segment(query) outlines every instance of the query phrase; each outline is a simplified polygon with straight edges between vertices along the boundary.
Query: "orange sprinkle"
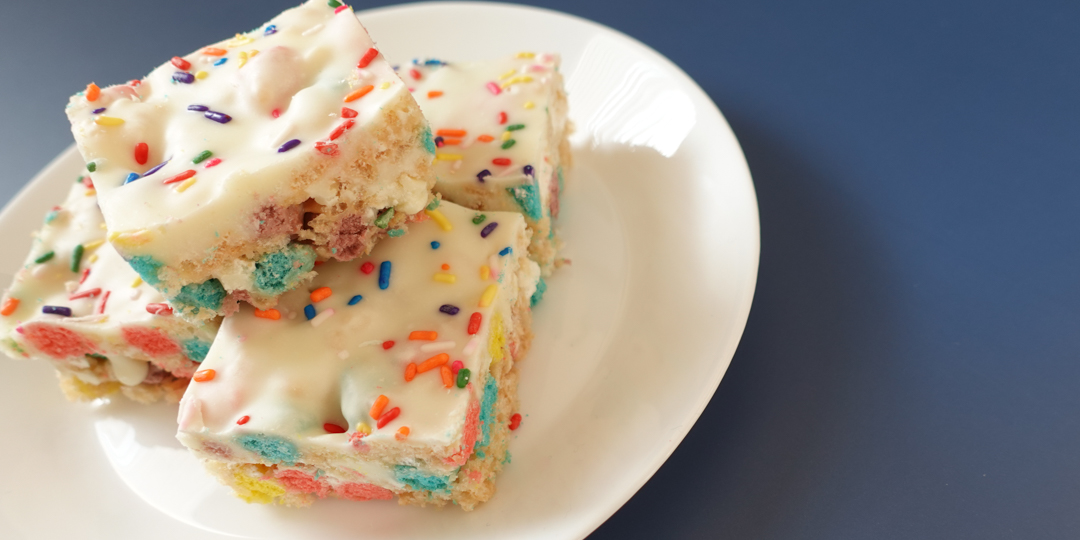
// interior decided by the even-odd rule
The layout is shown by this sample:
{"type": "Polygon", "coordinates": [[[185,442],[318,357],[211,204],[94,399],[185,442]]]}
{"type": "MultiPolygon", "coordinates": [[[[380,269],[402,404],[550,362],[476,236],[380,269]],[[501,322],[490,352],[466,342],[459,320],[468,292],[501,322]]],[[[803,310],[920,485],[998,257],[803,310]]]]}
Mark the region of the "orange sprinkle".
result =
{"type": "Polygon", "coordinates": [[[382,415],[383,411],[388,403],[389,403],[389,399],[384,395],[379,395],[376,399],[371,408],[369,413],[372,418],[377,419],[382,415]]]}
{"type": "Polygon", "coordinates": [[[484,134],[477,137],[477,140],[481,142],[491,142],[495,138],[491,136],[486,134],[484,134]]]}
{"type": "Polygon", "coordinates": [[[463,137],[468,133],[464,130],[456,129],[439,129],[436,133],[437,136],[450,137],[463,137]]]}
{"type": "Polygon", "coordinates": [[[86,100],[91,102],[96,101],[100,96],[100,88],[94,83],[90,83],[87,87],[85,93],[86,100]]]}
{"type": "Polygon", "coordinates": [[[202,50],[202,53],[207,55],[214,56],[224,56],[228,52],[224,49],[212,47],[207,47],[202,50]]]}
{"type": "Polygon", "coordinates": [[[356,100],[364,96],[373,90],[373,85],[367,85],[354,91],[349,94],[344,98],[344,102],[351,102],[356,100]]]}
{"type": "Polygon", "coordinates": [[[212,369],[204,369],[196,372],[193,377],[193,381],[198,382],[206,382],[210,381],[214,379],[216,375],[216,371],[212,369]]]}
{"type": "Polygon", "coordinates": [[[460,144],[461,143],[461,139],[457,138],[449,138],[443,140],[443,146],[455,146],[460,144]]]}
{"type": "Polygon", "coordinates": [[[439,97],[443,95],[443,91],[433,90],[427,93],[427,96],[429,99],[439,97]]]}
{"type": "Polygon", "coordinates": [[[433,341],[438,338],[438,333],[435,331],[412,331],[409,336],[409,340],[418,340],[433,341]]]}
{"type": "Polygon", "coordinates": [[[449,361],[449,355],[446,353],[440,353],[424,361],[418,365],[417,370],[418,373],[423,373],[445,364],[449,361]]]}
{"type": "Polygon", "coordinates": [[[451,370],[448,366],[444,365],[440,369],[441,377],[445,388],[451,388],[454,382],[453,379],[453,374],[451,370]]]}
{"type": "Polygon", "coordinates": [[[405,374],[405,378],[406,382],[411,382],[415,377],[417,373],[417,364],[410,362],[406,368],[405,374]]]}
{"type": "Polygon", "coordinates": [[[279,311],[276,309],[263,310],[255,309],[254,314],[256,317],[268,319],[273,320],[279,320],[281,316],[279,311]]]}
{"type": "Polygon", "coordinates": [[[395,435],[396,440],[402,441],[409,436],[410,432],[410,427],[404,426],[397,430],[397,432],[395,435]]]}
{"type": "Polygon", "coordinates": [[[18,307],[20,303],[20,300],[13,298],[5,298],[0,309],[0,315],[7,316],[11,315],[18,307]]]}
{"type": "Polygon", "coordinates": [[[441,265],[441,269],[444,270],[448,270],[450,269],[450,265],[445,263],[441,265]]]}
{"type": "Polygon", "coordinates": [[[316,289],[310,293],[310,298],[313,303],[317,303],[328,298],[332,295],[332,289],[324,286],[316,289]]]}

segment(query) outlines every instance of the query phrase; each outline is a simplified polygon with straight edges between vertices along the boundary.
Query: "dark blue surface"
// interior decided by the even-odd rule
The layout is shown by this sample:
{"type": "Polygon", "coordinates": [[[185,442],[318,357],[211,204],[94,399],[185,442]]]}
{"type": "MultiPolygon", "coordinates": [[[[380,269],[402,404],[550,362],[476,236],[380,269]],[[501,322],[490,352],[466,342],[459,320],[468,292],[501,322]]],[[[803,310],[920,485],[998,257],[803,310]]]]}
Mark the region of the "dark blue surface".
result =
{"type": "MultiPolygon", "coordinates": [[[[760,197],[763,245],[758,292],[743,341],[714,399],[671,461],[592,538],[903,539],[1080,538],[1080,321],[1080,173],[1080,4],[1020,2],[789,3],[775,2],[588,2],[561,0],[535,3],[583,16],[626,32],[671,58],[701,84],[723,110],[743,145],[760,197]]],[[[236,21],[261,22],[294,2],[64,1],[0,4],[0,98],[5,105],[0,128],[1,200],[5,200],[71,140],[61,106],[89,81],[117,82],[145,72],[164,59],[235,31],[236,21]]]]}

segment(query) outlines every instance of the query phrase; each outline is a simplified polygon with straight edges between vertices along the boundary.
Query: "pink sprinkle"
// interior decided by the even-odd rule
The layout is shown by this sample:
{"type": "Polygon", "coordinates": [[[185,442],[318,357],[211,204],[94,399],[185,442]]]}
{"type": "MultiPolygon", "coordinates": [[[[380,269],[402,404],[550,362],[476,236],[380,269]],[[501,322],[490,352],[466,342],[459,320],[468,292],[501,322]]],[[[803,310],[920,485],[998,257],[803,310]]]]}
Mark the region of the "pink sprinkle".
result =
{"type": "Polygon", "coordinates": [[[463,362],[459,360],[455,360],[451,365],[451,369],[454,374],[457,374],[464,366],[463,362]]]}
{"type": "Polygon", "coordinates": [[[335,14],[339,13],[349,8],[348,7],[347,5],[342,5],[335,9],[335,14]]]}
{"type": "Polygon", "coordinates": [[[500,87],[494,82],[488,82],[486,85],[487,89],[494,95],[500,95],[501,91],[500,87]]]}
{"type": "Polygon", "coordinates": [[[18,326],[16,329],[17,332],[21,334],[25,333],[24,332],[24,330],[22,326],[18,326]]]}
{"type": "Polygon", "coordinates": [[[213,158],[207,162],[205,166],[205,168],[211,168],[221,163],[221,159],[219,158],[213,158]]]}
{"type": "Polygon", "coordinates": [[[163,303],[151,303],[146,306],[146,312],[156,315],[163,316],[172,315],[173,311],[171,307],[167,304],[163,303]]]}

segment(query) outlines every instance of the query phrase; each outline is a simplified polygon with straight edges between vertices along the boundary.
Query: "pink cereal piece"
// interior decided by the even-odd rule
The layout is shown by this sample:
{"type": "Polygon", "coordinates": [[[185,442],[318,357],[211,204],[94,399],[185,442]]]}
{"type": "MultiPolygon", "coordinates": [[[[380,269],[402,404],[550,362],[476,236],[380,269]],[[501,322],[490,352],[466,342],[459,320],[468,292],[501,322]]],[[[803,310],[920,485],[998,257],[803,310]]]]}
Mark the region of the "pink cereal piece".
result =
{"type": "Polygon", "coordinates": [[[454,465],[463,465],[472,453],[476,442],[479,429],[480,419],[479,421],[480,405],[479,400],[473,398],[467,411],[466,421],[463,432],[463,441],[459,451],[448,458],[444,459],[446,463],[454,465]]]}
{"type": "Polygon", "coordinates": [[[161,330],[154,328],[145,328],[130,326],[121,328],[121,333],[126,342],[149,355],[156,358],[180,353],[180,347],[161,330]]]}
{"type": "Polygon", "coordinates": [[[392,500],[394,496],[393,492],[384,488],[370,484],[360,483],[344,483],[334,489],[334,493],[342,498],[353,501],[384,500],[392,500]]]}
{"type": "Polygon", "coordinates": [[[311,493],[315,494],[320,498],[324,498],[330,493],[330,485],[324,480],[317,479],[303,471],[288,469],[283,470],[278,470],[274,473],[274,477],[280,481],[289,492],[311,493]]]}
{"type": "Polygon", "coordinates": [[[57,360],[72,357],[80,357],[86,354],[95,352],[96,349],[90,340],[80,334],[68,329],[44,324],[29,323],[21,327],[22,332],[34,347],[57,360]]]}
{"type": "Polygon", "coordinates": [[[227,459],[231,458],[231,450],[227,446],[214,442],[203,442],[203,450],[208,453],[227,459]]]}

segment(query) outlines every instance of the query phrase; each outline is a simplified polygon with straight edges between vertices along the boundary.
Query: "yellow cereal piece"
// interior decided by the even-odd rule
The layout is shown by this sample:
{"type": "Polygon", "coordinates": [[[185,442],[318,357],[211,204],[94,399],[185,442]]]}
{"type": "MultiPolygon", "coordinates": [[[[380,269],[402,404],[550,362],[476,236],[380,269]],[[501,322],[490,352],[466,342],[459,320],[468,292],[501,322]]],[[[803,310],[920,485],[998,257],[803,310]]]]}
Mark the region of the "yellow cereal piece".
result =
{"type": "Polygon", "coordinates": [[[489,352],[493,365],[503,359],[505,355],[506,340],[502,318],[496,314],[491,321],[489,336],[489,352]]]}
{"type": "Polygon", "coordinates": [[[282,496],[286,493],[285,488],[275,481],[254,479],[240,471],[236,471],[233,475],[233,480],[236,494],[246,502],[253,503],[268,504],[274,502],[275,498],[282,496]]]}

